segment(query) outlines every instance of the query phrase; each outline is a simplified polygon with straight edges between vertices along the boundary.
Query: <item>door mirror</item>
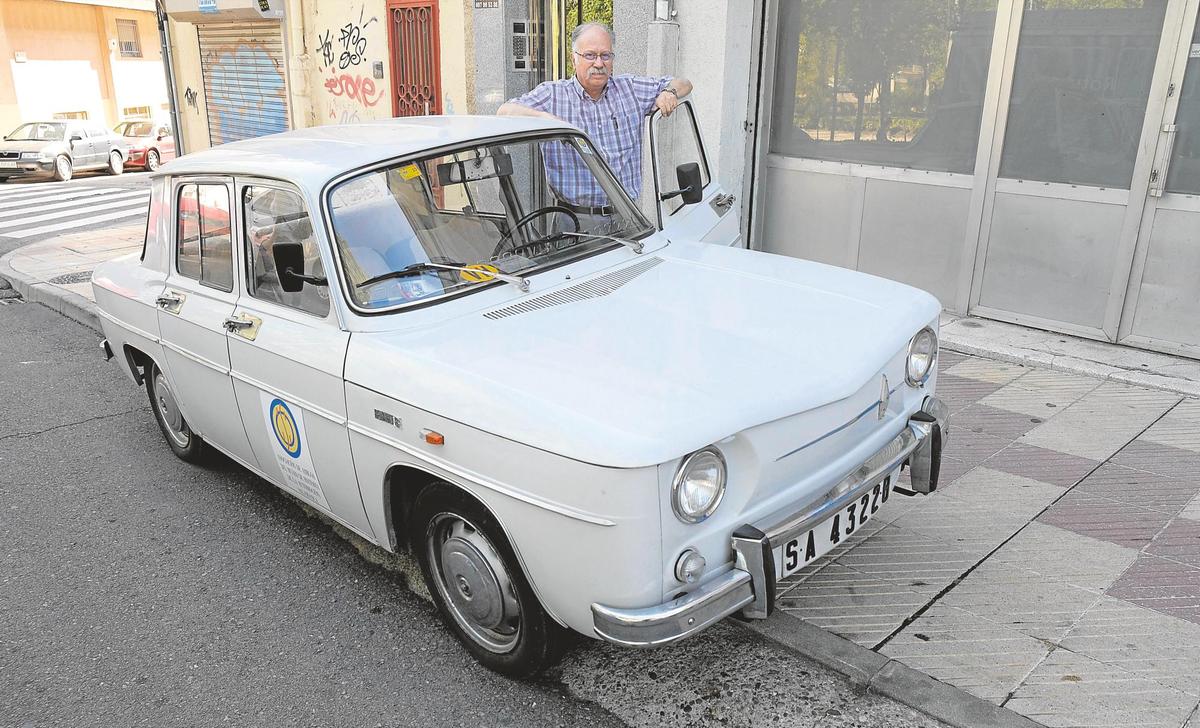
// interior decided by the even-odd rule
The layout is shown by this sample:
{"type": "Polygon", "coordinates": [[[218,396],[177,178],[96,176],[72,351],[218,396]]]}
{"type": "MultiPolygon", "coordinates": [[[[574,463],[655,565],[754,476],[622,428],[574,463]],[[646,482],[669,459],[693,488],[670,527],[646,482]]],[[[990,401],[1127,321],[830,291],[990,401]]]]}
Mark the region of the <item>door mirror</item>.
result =
{"type": "Polygon", "coordinates": [[[703,181],[698,162],[689,162],[676,166],[676,173],[679,189],[662,194],[660,200],[668,200],[679,195],[685,205],[699,203],[703,198],[703,181]]]}
{"type": "Polygon", "coordinates": [[[278,274],[281,288],[285,292],[292,293],[301,291],[305,281],[301,274],[304,269],[303,248],[302,243],[278,241],[272,247],[272,255],[276,270],[278,274]]]}
{"type": "Polygon", "coordinates": [[[285,242],[281,241],[273,244],[272,249],[272,256],[278,275],[281,289],[285,292],[290,293],[301,292],[305,283],[317,286],[328,286],[327,278],[303,274],[304,266],[304,257],[303,244],[298,242],[285,242]]]}
{"type": "Polygon", "coordinates": [[[82,141],[83,139],[82,135],[76,134],[72,134],[70,137],[70,141],[73,143],[77,141],[82,141]]]}

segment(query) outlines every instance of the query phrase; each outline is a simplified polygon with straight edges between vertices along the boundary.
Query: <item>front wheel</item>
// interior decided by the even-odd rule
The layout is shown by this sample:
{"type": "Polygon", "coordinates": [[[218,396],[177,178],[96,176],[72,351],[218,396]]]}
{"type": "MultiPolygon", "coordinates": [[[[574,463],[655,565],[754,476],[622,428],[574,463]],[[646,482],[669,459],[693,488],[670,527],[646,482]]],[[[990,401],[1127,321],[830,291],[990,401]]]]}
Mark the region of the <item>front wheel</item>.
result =
{"type": "Polygon", "coordinates": [[[108,172],[112,175],[119,175],[123,173],[124,169],[124,163],[121,154],[116,151],[112,151],[109,156],[108,167],[108,172]]]}
{"type": "Polygon", "coordinates": [[[59,181],[69,181],[73,175],[73,166],[71,160],[65,155],[58,155],[55,160],[54,173],[54,178],[59,181]]]}
{"type": "Polygon", "coordinates": [[[148,150],[146,158],[146,164],[147,170],[153,172],[158,170],[161,164],[159,153],[155,150],[148,150]]]}
{"type": "Polygon", "coordinates": [[[414,546],[428,586],[443,619],[472,655],[487,668],[512,678],[531,677],[557,662],[565,644],[565,631],[545,612],[529,585],[499,524],[480,503],[460,489],[441,482],[424,490],[415,501],[411,523],[414,546]]]}
{"type": "Polygon", "coordinates": [[[204,444],[200,436],[192,432],[178,407],[177,400],[169,382],[156,364],[152,364],[145,369],[145,379],[147,391],[155,418],[169,446],[177,457],[187,462],[196,463],[203,457],[204,444]]]}

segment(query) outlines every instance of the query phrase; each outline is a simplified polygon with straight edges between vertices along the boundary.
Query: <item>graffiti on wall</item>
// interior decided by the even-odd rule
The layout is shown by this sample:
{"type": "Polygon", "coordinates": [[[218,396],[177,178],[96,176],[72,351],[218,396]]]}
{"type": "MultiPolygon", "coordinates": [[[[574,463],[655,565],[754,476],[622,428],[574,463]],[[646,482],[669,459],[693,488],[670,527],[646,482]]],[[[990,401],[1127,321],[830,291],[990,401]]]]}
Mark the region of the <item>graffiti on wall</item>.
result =
{"type": "Polygon", "coordinates": [[[192,88],[189,85],[184,92],[184,97],[186,105],[190,107],[194,111],[198,111],[198,107],[197,103],[198,97],[198,93],[192,88]]]}
{"type": "Polygon", "coordinates": [[[317,38],[323,66],[331,70],[335,63],[340,71],[360,64],[365,60],[367,49],[367,39],[364,34],[365,28],[378,19],[373,16],[364,21],[365,7],[361,7],[357,21],[350,21],[339,28],[335,46],[332,30],[327,30],[317,38]]]}
{"type": "Polygon", "coordinates": [[[375,115],[368,112],[376,106],[385,94],[385,87],[375,79],[370,71],[369,52],[368,27],[379,22],[375,16],[365,16],[365,6],[360,6],[357,18],[351,13],[346,22],[317,34],[318,68],[323,77],[322,85],[327,94],[327,117],[330,123],[350,123],[361,121],[360,113],[368,117],[375,115]]]}
{"type": "Polygon", "coordinates": [[[327,79],[324,83],[324,87],[332,96],[345,98],[352,101],[356,101],[366,107],[374,107],[383,95],[383,89],[377,90],[373,79],[359,74],[340,73],[327,79]]]}
{"type": "Polygon", "coordinates": [[[210,122],[212,137],[226,141],[286,131],[288,125],[286,91],[283,71],[264,45],[257,41],[247,40],[215,50],[206,60],[211,69],[210,122]]]}

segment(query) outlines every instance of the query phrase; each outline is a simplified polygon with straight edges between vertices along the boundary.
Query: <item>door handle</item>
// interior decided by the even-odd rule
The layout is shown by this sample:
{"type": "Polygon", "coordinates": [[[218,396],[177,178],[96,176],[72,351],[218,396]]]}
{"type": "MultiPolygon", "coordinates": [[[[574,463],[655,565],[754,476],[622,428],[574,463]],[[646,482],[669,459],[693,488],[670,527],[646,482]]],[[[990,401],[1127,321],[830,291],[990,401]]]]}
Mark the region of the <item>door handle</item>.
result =
{"type": "Polygon", "coordinates": [[[230,333],[234,334],[248,340],[253,341],[256,337],[262,322],[260,318],[246,314],[240,314],[237,316],[232,316],[225,319],[222,324],[223,328],[230,333]]]}
{"type": "Polygon", "coordinates": [[[719,194],[712,199],[710,204],[714,210],[720,215],[724,215],[731,207],[735,200],[734,194],[719,194]]]}
{"type": "Polygon", "coordinates": [[[179,312],[186,298],[183,294],[172,292],[167,292],[157,296],[155,300],[157,306],[167,312],[174,313],[179,312]]]}

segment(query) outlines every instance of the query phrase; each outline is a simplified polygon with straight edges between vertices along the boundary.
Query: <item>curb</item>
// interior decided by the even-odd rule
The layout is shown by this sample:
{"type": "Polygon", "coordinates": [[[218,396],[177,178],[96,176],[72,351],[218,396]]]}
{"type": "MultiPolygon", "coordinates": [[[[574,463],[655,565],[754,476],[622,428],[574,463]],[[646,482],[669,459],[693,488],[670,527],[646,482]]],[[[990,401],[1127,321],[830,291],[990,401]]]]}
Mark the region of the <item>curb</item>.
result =
{"type": "Polygon", "coordinates": [[[777,614],[766,620],[733,621],[786,649],[818,663],[845,677],[868,692],[882,695],[956,728],[1045,728],[1042,724],[945,683],[893,659],[794,617],[777,614]]]}
{"type": "Polygon", "coordinates": [[[8,260],[17,250],[0,258],[0,277],[9,281],[14,289],[27,301],[41,304],[97,332],[102,333],[96,304],[80,295],[38,280],[30,278],[12,268],[8,260]]]}
{"type": "Polygon", "coordinates": [[[1200,381],[1178,377],[1167,376],[1142,369],[1119,366],[1068,354],[1058,354],[992,341],[984,345],[963,340],[943,330],[940,336],[941,346],[947,350],[967,355],[984,357],[1019,365],[1033,366],[1120,383],[1200,398],[1200,381]]]}

